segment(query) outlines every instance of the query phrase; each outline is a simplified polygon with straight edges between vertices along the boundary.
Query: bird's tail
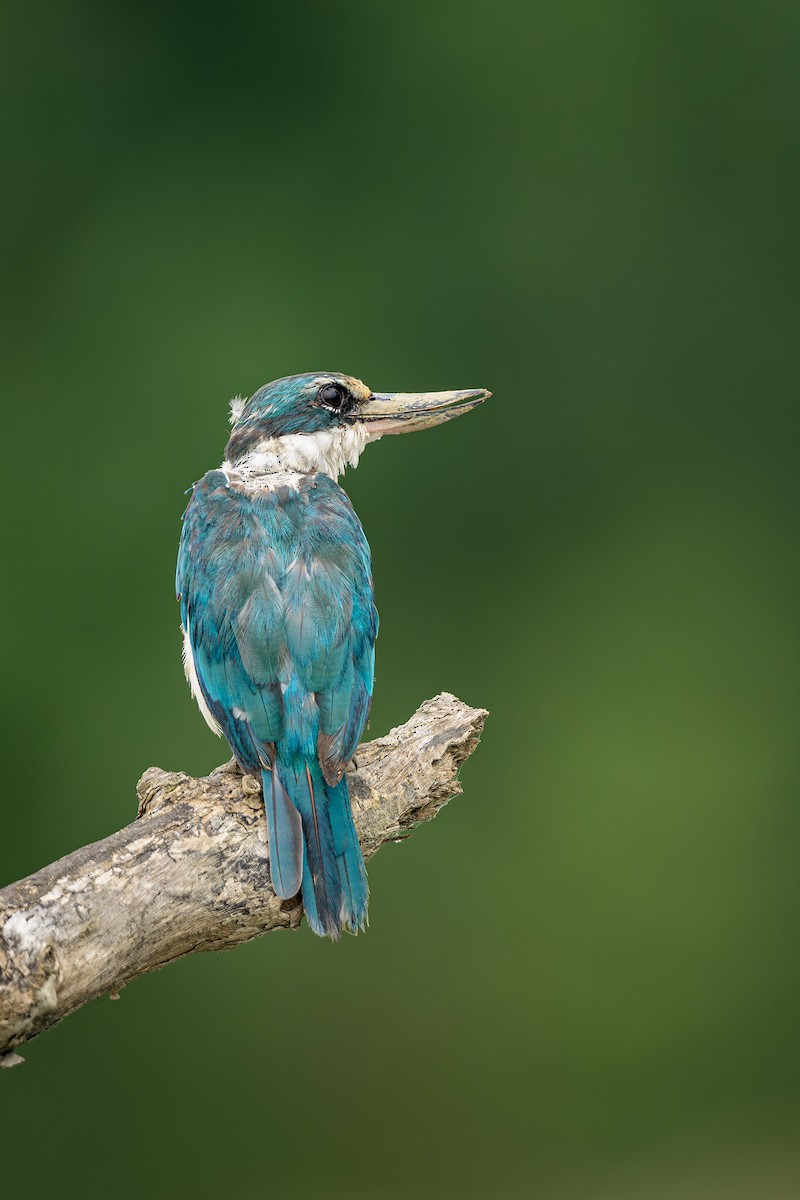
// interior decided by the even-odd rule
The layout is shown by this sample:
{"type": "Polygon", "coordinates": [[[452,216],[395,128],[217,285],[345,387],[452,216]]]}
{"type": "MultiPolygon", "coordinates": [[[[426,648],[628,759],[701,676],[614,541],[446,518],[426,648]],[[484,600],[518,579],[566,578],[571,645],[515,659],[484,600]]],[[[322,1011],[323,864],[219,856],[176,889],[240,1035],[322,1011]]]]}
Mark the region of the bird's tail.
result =
{"type": "Polygon", "coordinates": [[[264,793],[268,820],[273,884],[278,895],[295,895],[302,878],[303,901],[310,928],[319,935],[339,939],[342,927],[355,932],[367,923],[368,887],[363,858],[353,822],[346,777],[334,786],[327,784],[317,761],[290,765],[276,761],[271,771],[264,773],[264,793]],[[300,830],[302,834],[302,860],[300,853],[300,830]]]}

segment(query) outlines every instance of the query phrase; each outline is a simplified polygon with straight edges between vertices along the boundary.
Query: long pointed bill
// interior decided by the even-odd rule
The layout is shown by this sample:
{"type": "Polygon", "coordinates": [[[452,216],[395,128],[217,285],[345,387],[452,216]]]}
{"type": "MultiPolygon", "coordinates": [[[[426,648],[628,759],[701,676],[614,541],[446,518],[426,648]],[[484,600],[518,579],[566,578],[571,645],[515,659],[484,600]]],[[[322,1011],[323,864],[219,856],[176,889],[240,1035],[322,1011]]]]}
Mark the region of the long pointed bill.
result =
{"type": "Polygon", "coordinates": [[[363,421],[371,438],[377,438],[385,434],[406,433],[431,427],[453,419],[471,410],[488,398],[492,394],[485,389],[418,393],[372,394],[364,404],[360,405],[355,416],[359,421],[363,421]]]}

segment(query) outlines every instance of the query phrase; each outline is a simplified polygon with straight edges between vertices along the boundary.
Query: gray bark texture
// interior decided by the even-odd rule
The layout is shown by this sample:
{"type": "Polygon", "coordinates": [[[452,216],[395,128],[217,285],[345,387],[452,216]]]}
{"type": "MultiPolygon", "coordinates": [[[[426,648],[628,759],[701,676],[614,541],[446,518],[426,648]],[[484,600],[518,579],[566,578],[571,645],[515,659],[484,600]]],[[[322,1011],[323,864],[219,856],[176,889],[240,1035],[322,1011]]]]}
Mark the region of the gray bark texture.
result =
{"type": "MultiPolygon", "coordinates": [[[[114,995],[133,979],[193,952],[229,949],[276,929],[298,929],[303,913],[301,898],[281,902],[271,887],[265,822],[260,786],[253,778],[242,776],[232,762],[199,779],[150,767],[138,783],[138,819],[117,833],[81,849],[0,892],[0,1066],[11,1066],[23,1061],[14,1049],[101,994],[114,995]]],[[[416,824],[432,819],[450,798],[460,793],[458,769],[476,747],[487,713],[444,693],[423,704],[406,724],[357,750],[356,763],[348,774],[354,817],[365,858],[370,858],[384,843],[404,838],[416,824]]]]}

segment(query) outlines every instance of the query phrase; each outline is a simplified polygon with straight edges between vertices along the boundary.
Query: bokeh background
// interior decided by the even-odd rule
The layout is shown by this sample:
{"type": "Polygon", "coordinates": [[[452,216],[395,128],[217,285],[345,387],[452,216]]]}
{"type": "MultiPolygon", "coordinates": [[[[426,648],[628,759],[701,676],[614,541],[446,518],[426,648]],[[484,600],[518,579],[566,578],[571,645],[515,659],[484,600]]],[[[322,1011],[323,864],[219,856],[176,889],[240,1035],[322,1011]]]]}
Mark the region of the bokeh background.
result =
{"type": "Polygon", "coordinates": [[[799,914],[797,432],[800,7],[780,2],[450,0],[289,5],[4,1],[0,14],[3,466],[3,883],[129,822],[136,778],[150,764],[204,774],[227,756],[200,719],[182,678],[173,573],[185,488],[222,457],[229,397],[296,370],[340,368],[384,389],[490,386],[494,400],[459,423],[373,448],[345,482],[372,542],[382,628],[372,734],[381,734],[442,688],[492,710],[482,746],[463,771],[464,794],[432,825],[371,863],[371,930],[334,948],[303,932],[179,963],[74,1016],[27,1049],[27,1065],[0,1079],[4,1195],[265,1198],[541,1197],[545,1200],[777,1200],[800,1196],[799,914]]]}

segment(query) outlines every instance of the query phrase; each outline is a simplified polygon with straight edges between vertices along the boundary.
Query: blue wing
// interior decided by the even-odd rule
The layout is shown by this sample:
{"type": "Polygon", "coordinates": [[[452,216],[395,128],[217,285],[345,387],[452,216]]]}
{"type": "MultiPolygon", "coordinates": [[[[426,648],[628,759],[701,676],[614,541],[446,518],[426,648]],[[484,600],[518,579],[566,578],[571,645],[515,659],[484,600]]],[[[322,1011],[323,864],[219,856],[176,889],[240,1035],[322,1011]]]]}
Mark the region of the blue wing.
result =
{"type": "Polygon", "coordinates": [[[285,742],[284,755],[308,758],[317,753],[326,780],[337,783],[354,753],[368,718],[374,678],[374,646],[378,623],[373,597],[370,552],[360,524],[344,491],[326,476],[313,476],[298,489],[246,490],[230,485],[223,471],[211,471],[196,485],[185,515],[176,578],[182,619],[203,699],[245,770],[258,771],[275,742],[285,742]]]}

